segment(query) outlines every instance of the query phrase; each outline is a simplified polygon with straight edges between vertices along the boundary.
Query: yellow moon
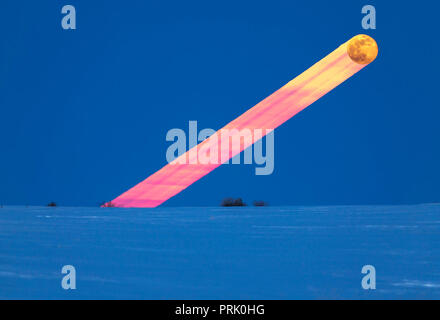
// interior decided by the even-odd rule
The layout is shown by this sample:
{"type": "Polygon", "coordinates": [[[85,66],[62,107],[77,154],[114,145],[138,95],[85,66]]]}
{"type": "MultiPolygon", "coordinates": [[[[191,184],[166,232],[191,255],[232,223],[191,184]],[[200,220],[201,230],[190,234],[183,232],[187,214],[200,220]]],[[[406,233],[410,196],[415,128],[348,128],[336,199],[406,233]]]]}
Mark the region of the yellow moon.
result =
{"type": "Polygon", "coordinates": [[[378,53],[378,46],[375,40],[367,35],[361,34],[352,38],[348,43],[347,48],[347,52],[351,59],[355,62],[359,64],[368,64],[372,62],[377,57],[378,53]]]}

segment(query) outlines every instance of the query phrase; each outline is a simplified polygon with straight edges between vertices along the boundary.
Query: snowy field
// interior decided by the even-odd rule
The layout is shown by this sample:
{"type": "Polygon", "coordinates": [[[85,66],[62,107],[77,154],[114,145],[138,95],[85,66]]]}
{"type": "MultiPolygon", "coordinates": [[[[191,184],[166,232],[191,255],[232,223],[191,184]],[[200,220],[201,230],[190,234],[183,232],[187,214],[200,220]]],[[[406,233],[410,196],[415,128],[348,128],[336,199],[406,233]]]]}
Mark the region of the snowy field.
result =
{"type": "Polygon", "coordinates": [[[0,208],[0,299],[91,299],[95,298],[128,299],[355,299],[440,299],[440,204],[407,206],[370,206],[223,208],[162,208],[154,209],[6,207],[0,208]],[[64,290],[61,286],[61,270],[63,265],[73,265],[76,269],[76,290],[64,290]],[[361,268],[365,265],[372,265],[376,268],[377,290],[363,290],[361,268]]]}

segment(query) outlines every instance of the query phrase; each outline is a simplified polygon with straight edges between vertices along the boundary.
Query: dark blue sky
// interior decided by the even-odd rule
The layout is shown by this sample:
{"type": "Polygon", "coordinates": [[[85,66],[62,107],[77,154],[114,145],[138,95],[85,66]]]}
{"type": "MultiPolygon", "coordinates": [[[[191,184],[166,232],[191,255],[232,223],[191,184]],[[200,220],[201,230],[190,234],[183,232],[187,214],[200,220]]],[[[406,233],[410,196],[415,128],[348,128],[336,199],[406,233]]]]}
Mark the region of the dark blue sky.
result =
{"type": "Polygon", "coordinates": [[[411,203],[440,201],[440,106],[438,102],[439,46],[437,33],[439,6],[432,1],[214,1],[47,1],[1,0],[0,9],[0,202],[4,204],[45,204],[52,200],[62,205],[95,205],[115,197],[166,164],[165,153],[169,143],[164,138],[170,128],[187,128],[189,120],[197,120],[200,127],[218,129],[257,103],[356,34],[366,33],[374,37],[379,45],[379,59],[275,131],[275,172],[269,176],[256,176],[252,165],[222,166],[165,204],[172,206],[217,205],[225,196],[242,197],[247,201],[262,199],[274,205],[305,204],[340,204],[411,203]],[[72,3],[77,9],[77,31],[61,29],[61,6],[72,3]],[[377,30],[364,31],[361,27],[361,7],[372,3],[377,9],[377,30]]]}

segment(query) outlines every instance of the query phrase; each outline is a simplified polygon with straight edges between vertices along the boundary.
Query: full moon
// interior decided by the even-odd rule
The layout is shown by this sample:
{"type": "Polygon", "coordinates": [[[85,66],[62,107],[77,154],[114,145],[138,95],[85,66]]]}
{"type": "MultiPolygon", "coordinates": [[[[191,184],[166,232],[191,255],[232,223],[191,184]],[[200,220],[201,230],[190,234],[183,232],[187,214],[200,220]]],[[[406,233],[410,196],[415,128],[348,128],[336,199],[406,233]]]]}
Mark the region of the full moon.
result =
{"type": "Polygon", "coordinates": [[[370,36],[361,34],[354,37],[350,40],[347,46],[347,52],[351,59],[355,62],[359,64],[368,64],[372,62],[377,57],[378,53],[378,47],[376,41],[372,38],[370,36]]]}

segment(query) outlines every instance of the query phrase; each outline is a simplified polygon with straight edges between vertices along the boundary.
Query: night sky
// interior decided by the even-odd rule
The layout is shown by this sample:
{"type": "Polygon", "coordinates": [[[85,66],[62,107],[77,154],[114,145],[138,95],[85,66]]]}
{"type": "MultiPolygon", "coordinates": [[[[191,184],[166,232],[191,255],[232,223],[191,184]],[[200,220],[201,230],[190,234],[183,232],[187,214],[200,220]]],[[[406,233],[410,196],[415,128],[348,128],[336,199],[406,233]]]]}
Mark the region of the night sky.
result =
{"type": "Polygon", "coordinates": [[[0,203],[7,205],[45,205],[51,201],[68,206],[95,206],[116,197],[166,164],[165,152],[171,143],[165,140],[167,131],[173,128],[188,130],[188,120],[198,120],[199,129],[208,128],[219,129],[302,72],[356,34],[365,33],[375,38],[379,46],[379,56],[373,63],[280,127],[275,132],[275,170],[271,176],[255,176],[255,165],[229,165],[220,167],[166,203],[167,206],[217,206],[224,197],[241,197],[246,201],[263,200],[272,205],[396,204],[440,201],[440,106],[438,101],[439,45],[437,38],[439,5],[431,1],[169,1],[30,1],[2,0],[0,6],[0,203]],[[61,29],[61,8],[67,4],[75,5],[77,13],[77,30],[61,29]],[[367,4],[375,5],[377,12],[377,30],[363,30],[361,8],[367,4]]]}

